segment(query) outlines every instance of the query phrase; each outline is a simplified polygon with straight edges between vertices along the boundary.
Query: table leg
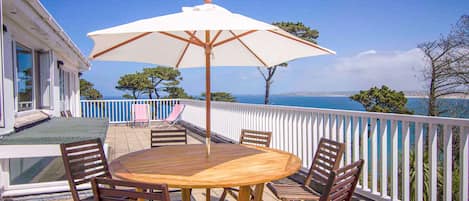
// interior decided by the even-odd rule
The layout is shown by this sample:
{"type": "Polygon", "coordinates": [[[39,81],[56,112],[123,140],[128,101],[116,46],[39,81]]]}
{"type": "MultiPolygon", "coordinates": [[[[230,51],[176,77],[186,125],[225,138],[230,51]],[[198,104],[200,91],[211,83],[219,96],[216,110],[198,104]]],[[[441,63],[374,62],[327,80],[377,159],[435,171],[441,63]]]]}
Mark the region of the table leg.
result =
{"type": "Polygon", "coordinates": [[[254,195],[254,201],[262,201],[263,194],[264,188],[264,183],[260,184],[258,184],[255,186],[254,195]]]}
{"type": "Polygon", "coordinates": [[[240,189],[238,199],[238,201],[250,201],[251,191],[251,187],[249,186],[241,186],[240,189]]]}
{"type": "MultiPolygon", "coordinates": [[[[136,192],[143,192],[143,190],[139,188],[136,188],[136,192]]],[[[142,198],[138,198],[137,201],[144,201],[144,199],[142,198]]]]}
{"type": "Polygon", "coordinates": [[[191,189],[186,188],[182,188],[184,189],[181,189],[182,197],[182,201],[191,201],[191,189]]]}
{"type": "Polygon", "coordinates": [[[212,189],[208,188],[206,190],[206,201],[210,201],[211,199],[211,190],[212,189]]]}

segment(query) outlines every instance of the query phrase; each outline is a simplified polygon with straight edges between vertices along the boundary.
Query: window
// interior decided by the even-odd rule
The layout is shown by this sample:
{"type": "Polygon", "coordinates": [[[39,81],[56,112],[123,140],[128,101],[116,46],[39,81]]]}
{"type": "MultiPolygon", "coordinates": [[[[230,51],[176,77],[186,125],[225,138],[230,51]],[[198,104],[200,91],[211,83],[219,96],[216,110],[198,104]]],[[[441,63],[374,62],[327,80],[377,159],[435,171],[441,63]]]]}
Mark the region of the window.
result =
{"type": "Polygon", "coordinates": [[[32,50],[21,45],[21,44],[17,43],[16,46],[17,74],[17,82],[18,104],[18,111],[22,111],[31,110],[33,107],[33,59],[32,50]]]}
{"type": "Polygon", "coordinates": [[[53,182],[57,181],[66,180],[65,172],[62,159],[61,157],[51,156],[53,157],[45,157],[23,158],[15,158],[9,159],[9,175],[10,185],[27,184],[46,182],[53,182]]]}

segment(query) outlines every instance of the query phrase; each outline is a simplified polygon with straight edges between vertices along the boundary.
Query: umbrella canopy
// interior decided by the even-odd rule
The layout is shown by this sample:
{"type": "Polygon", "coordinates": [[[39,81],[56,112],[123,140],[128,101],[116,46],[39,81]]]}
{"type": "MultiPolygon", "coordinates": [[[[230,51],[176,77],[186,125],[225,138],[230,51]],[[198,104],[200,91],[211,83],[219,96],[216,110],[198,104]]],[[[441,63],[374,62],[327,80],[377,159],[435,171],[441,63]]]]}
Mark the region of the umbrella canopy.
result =
{"type": "Polygon", "coordinates": [[[275,26],[240,15],[231,12],[206,0],[205,4],[193,7],[183,7],[182,12],[158,17],[141,20],[118,26],[92,32],[87,35],[94,41],[94,47],[91,53],[91,58],[96,60],[111,61],[125,61],[150,63],[177,68],[206,67],[206,121],[207,139],[209,143],[210,131],[210,66],[257,66],[268,67],[303,57],[331,54],[335,54],[335,52],[299,38],[290,34],[275,26]]]}

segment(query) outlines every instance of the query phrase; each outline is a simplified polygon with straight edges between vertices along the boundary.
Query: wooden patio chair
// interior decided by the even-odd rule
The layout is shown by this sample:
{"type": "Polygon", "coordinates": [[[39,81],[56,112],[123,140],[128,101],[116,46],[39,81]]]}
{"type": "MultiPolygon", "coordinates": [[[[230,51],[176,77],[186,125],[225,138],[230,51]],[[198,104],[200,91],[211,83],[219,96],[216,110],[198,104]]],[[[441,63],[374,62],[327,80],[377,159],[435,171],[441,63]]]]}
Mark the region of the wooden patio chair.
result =
{"type": "Polygon", "coordinates": [[[174,126],[166,128],[152,128],[150,132],[150,142],[151,148],[170,145],[183,145],[187,144],[187,133],[186,129],[178,125],[174,125],[174,126]]]}
{"type": "Polygon", "coordinates": [[[253,130],[242,129],[239,142],[241,143],[239,144],[248,144],[253,145],[266,147],[270,147],[272,132],[261,131],[257,131],[253,130]]]}
{"type": "Polygon", "coordinates": [[[99,177],[112,178],[108,166],[101,140],[99,139],[95,139],[82,141],[69,143],[65,143],[60,145],[65,171],[68,181],[70,188],[71,193],[74,201],[92,200],[92,198],[81,199],[79,195],[77,187],[84,184],[89,184],[90,180],[95,177],[99,177]]]}
{"type": "MultiPolygon", "coordinates": [[[[239,144],[246,144],[253,145],[257,146],[270,147],[272,132],[260,131],[242,129],[239,142],[241,143],[239,144]]],[[[229,194],[233,197],[237,199],[238,199],[238,195],[234,191],[239,192],[239,189],[235,188],[224,188],[224,190],[219,200],[224,201],[226,197],[227,194],[229,194]]],[[[251,200],[254,196],[254,189],[251,189],[251,200]]]]}
{"type": "Polygon", "coordinates": [[[73,116],[70,110],[66,110],[67,118],[72,118],[73,116]]]}
{"type": "Polygon", "coordinates": [[[138,200],[143,199],[143,200],[166,201],[170,201],[170,198],[167,184],[151,184],[131,182],[119,180],[115,180],[106,178],[93,178],[91,182],[94,196],[94,201],[99,201],[138,200]],[[128,188],[133,189],[137,189],[137,191],[129,191],[128,188]]]}
{"type": "Polygon", "coordinates": [[[283,201],[298,200],[307,200],[330,201],[350,201],[357,184],[361,171],[363,164],[364,160],[360,160],[337,170],[332,170],[328,177],[326,180],[326,185],[324,188],[322,193],[316,191],[308,186],[302,185],[276,184],[269,183],[267,186],[277,197],[283,201]]]}

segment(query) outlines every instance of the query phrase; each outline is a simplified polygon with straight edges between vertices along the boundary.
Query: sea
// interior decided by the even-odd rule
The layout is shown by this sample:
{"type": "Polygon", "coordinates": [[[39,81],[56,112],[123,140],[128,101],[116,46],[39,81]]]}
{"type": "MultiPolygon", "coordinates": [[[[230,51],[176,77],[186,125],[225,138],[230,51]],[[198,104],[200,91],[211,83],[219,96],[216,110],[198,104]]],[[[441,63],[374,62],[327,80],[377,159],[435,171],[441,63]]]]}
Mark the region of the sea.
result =
{"type": "MultiPolygon", "coordinates": [[[[364,107],[359,103],[346,96],[306,96],[284,95],[272,95],[270,98],[270,104],[273,105],[293,106],[304,107],[321,108],[345,110],[365,111],[364,107]]],[[[448,117],[465,118],[469,118],[469,99],[441,99],[441,106],[443,110],[447,110],[441,115],[448,117]]],[[[426,98],[412,97],[408,97],[407,108],[414,112],[414,114],[421,115],[427,115],[427,104],[428,102],[426,98]]],[[[237,102],[253,104],[264,104],[264,95],[234,95],[237,102]]],[[[105,97],[105,99],[121,99],[121,97],[105,97]]]]}
{"type": "MultiPolygon", "coordinates": [[[[365,111],[364,107],[359,103],[345,96],[300,96],[278,95],[270,96],[270,104],[275,105],[293,106],[306,107],[321,108],[345,110],[365,111]]],[[[448,111],[441,116],[465,118],[469,118],[469,99],[442,99],[441,102],[442,108],[448,111]]],[[[419,98],[409,97],[407,104],[407,108],[411,110],[418,115],[427,115],[427,104],[428,102],[426,98],[419,98]]],[[[237,102],[256,104],[264,104],[264,96],[260,95],[235,95],[237,102]]]]}

